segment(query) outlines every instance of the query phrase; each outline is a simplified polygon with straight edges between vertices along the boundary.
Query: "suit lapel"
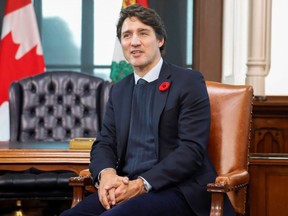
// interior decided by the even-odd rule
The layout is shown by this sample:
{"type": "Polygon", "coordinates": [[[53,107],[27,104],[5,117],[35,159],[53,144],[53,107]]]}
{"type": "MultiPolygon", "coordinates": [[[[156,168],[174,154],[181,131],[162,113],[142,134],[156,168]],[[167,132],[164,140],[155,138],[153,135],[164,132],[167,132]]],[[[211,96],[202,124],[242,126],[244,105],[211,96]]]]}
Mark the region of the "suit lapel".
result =
{"type": "Polygon", "coordinates": [[[169,92],[170,88],[166,90],[165,91],[161,91],[159,90],[159,86],[164,82],[169,82],[171,87],[172,82],[171,79],[171,72],[170,72],[168,64],[164,62],[162,66],[158,80],[157,79],[156,89],[154,101],[153,116],[153,124],[155,141],[156,145],[157,155],[159,155],[159,142],[158,138],[159,134],[158,130],[159,126],[160,117],[163,111],[166,104],[167,97],[169,92]]]}
{"type": "Polygon", "coordinates": [[[122,88],[121,95],[122,96],[124,96],[118,99],[122,101],[117,101],[121,104],[121,108],[120,111],[115,115],[121,115],[120,120],[119,124],[120,124],[118,128],[120,129],[120,140],[118,140],[120,144],[120,148],[119,149],[117,149],[121,151],[120,158],[120,162],[119,166],[122,166],[125,158],[128,140],[129,131],[130,125],[131,111],[131,107],[133,94],[133,90],[135,85],[134,77],[133,74],[129,80],[125,83],[124,84],[122,88]]]}

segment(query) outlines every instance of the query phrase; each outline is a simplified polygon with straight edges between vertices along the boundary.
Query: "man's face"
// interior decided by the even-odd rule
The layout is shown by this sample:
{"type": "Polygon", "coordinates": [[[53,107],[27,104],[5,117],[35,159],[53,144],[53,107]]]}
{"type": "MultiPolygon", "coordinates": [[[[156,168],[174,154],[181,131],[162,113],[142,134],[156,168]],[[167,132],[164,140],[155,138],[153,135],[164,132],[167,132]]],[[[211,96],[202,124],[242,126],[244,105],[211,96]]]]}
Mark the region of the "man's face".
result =
{"type": "Polygon", "coordinates": [[[124,55],[128,62],[133,66],[135,71],[138,75],[143,76],[156,65],[161,57],[160,48],[164,44],[164,39],[158,40],[154,31],[152,27],[144,24],[135,17],[130,17],[132,18],[128,18],[123,22],[121,34],[121,44],[124,55]]]}

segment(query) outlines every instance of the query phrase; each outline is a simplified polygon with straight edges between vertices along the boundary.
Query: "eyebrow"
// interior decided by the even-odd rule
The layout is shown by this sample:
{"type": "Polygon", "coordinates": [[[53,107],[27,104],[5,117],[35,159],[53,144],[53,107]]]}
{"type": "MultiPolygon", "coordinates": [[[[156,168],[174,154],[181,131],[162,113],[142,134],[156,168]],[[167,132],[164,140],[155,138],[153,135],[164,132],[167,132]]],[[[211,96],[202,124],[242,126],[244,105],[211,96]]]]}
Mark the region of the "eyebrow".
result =
{"type": "Polygon", "coordinates": [[[142,31],[150,31],[150,29],[146,28],[141,28],[139,29],[140,33],[142,31]]]}
{"type": "MultiPolygon", "coordinates": [[[[140,28],[136,30],[138,31],[136,32],[151,32],[151,30],[147,28],[140,28]]],[[[126,33],[130,33],[132,31],[128,29],[128,30],[125,31],[120,34],[122,35],[126,33]]]]}

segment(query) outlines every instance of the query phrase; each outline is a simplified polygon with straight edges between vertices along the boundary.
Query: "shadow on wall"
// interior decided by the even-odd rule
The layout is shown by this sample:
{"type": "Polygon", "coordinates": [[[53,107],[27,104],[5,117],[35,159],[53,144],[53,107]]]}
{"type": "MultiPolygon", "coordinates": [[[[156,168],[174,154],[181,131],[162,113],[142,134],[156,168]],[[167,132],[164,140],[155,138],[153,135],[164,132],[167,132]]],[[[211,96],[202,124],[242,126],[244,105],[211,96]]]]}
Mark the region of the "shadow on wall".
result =
{"type": "Polygon", "coordinates": [[[60,18],[56,17],[51,17],[43,19],[42,30],[42,43],[45,60],[47,64],[65,64],[71,65],[80,64],[80,47],[77,47],[75,41],[73,40],[73,36],[66,22],[60,18]]]}

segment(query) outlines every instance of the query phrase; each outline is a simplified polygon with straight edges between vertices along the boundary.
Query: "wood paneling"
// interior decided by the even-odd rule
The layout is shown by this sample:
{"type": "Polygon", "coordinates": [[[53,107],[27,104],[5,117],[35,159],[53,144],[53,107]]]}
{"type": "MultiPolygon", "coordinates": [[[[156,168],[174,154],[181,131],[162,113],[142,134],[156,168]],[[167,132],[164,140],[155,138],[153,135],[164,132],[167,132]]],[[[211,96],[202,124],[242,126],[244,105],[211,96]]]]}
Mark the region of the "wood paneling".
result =
{"type": "Polygon", "coordinates": [[[265,101],[254,101],[253,112],[253,119],[252,126],[253,130],[252,134],[251,141],[250,153],[288,153],[288,97],[281,96],[271,96],[267,97],[265,101]]]}
{"type": "Polygon", "coordinates": [[[253,113],[252,128],[250,152],[249,167],[250,178],[248,198],[250,216],[284,216],[288,215],[287,205],[288,195],[288,114],[288,97],[284,96],[268,96],[262,101],[254,100],[253,113]]]}
{"type": "Polygon", "coordinates": [[[223,18],[223,0],[215,0],[211,1],[207,0],[194,0],[194,28],[193,35],[194,33],[193,46],[193,68],[200,70],[205,76],[206,80],[215,81],[221,82],[222,72],[222,40],[223,18]]]}
{"type": "Polygon", "coordinates": [[[250,216],[287,216],[288,212],[287,208],[288,192],[288,188],[287,184],[288,180],[288,157],[284,158],[278,157],[265,157],[264,156],[257,158],[251,158],[250,161],[250,178],[251,176],[249,197],[250,203],[250,216]]]}

